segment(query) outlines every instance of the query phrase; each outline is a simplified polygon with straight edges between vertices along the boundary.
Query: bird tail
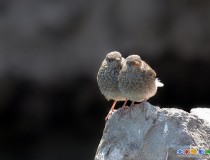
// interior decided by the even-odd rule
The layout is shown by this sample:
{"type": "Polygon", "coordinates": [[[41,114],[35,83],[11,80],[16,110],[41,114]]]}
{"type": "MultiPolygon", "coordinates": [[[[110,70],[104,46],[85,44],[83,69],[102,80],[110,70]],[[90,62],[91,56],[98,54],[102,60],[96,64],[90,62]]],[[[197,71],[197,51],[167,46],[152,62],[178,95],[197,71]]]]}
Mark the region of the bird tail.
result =
{"type": "Polygon", "coordinates": [[[157,77],[155,82],[157,87],[163,87],[164,85],[165,84],[161,83],[159,79],[157,77]]]}

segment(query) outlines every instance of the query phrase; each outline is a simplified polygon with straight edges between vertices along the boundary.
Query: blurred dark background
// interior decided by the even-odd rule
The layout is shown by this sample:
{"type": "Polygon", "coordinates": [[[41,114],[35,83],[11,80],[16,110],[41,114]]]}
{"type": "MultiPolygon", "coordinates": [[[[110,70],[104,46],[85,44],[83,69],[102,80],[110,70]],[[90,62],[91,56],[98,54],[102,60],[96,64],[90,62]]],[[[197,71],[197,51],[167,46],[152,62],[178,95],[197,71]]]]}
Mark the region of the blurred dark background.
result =
{"type": "MultiPolygon", "coordinates": [[[[105,123],[104,119],[110,108],[112,103],[107,101],[99,91],[96,81],[96,75],[102,61],[107,53],[114,50],[120,51],[125,57],[131,54],[138,54],[155,69],[161,81],[165,84],[164,88],[160,88],[157,95],[148,101],[153,104],[162,107],[177,107],[189,112],[192,107],[209,107],[210,99],[210,1],[187,0],[177,1],[138,0],[134,1],[122,0],[95,1],[91,0],[18,0],[0,0],[0,160],[92,160],[100,140],[105,123]]],[[[123,104],[118,103],[117,107],[123,104]]]]}

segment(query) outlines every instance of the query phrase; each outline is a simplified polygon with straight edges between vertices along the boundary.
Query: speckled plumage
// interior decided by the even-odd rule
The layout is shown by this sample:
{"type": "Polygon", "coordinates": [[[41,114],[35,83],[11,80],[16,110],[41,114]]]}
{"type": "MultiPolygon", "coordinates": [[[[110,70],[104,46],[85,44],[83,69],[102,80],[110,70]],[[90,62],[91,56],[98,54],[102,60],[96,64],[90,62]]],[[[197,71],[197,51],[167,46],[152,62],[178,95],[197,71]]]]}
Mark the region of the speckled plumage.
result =
{"type": "MultiPolygon", "coordinates": [[[[122,65],[125,60],[119,52],[115,51],[113,52],[108,53],[101,66],[98,72],[97,77],[97,82],[100,90],[107,100],[114,100],[114,102],[108,114],[105,119],[106,120],[108,120],[110,115],[114,112],[114,108],[118,100],[119,101],[123,101],[127,99],[123,97],[119,89],[118,84],[118,79],[119,73],[122,68],[122,65]]],[[[127,101],[124,103],[125,104],[127,101]]]]}
{"type": "Polygon", "coordinates": [[[121,94],[121,93],[118,86],[118,77],[119,73],[122,68],[122,63],[125,59],[123,58],[119,52],[115,51],[113,52],[108,53],[101,66],[98,72],[97,76],[97,80],[99,88],[101,92],[105,97],[107,100],[111,100],[124,101],[125,99],[121,94]]]}
{"type": "Polygon", "coordinates": [[[145,62],[141,60],[140,56],[136,55],[132,55],[128,57],[127,57],[124,63],[123,62],[123,67],[120,73],[118,78],[119,82],[118,86],[123,96],[128,99],[135,102],[141,102],[148,99],[156,94],[157,90],[157,87],[161,87],[164,85],[156,78],[156,74],[154,70],[145,62]]]}

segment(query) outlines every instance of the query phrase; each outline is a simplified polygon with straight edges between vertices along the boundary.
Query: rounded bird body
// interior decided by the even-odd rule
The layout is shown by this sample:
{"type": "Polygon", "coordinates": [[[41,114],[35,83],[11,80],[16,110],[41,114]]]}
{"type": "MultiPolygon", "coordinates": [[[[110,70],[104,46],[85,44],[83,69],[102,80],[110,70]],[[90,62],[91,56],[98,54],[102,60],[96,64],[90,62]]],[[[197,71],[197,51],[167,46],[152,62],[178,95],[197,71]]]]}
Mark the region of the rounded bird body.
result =
{"type": "Polygon", "coordinates": [[[124,60],[124,59],[119,52],[110,52],[106,57],[101,66],[98,72],[97,76],[97,80],[99,88],[101,92],[106,98],[107,100],[111,100],[124,101],[125,99],[122,95],[119,89],[118,84],[118,77],[120,72],[122,68],[122,64],[124,60]]]}
{"type": "Polygon", "coordinates": [[[99,70],[98,77],[98,84],[101,92],[105,97],[108,100],[118,100],[116,101],[124,100],[124,97],[122,97],[121,93],[118,86],[118,77],[120,69],[116,69],[114,70],[108,67],[103,68],[103,67],[99,70]]]}
{"type": "Polygon", "coordinates": [[[125,60],[121,55],[119,52],[113,51],[115,52],[112,52],[108,53],[101,66],[98,72],[97,77],[97,81],[99,88],[101,92],[106,98],[108,100],[114,100],[114,102],[108,114],[105,119],[108,120],[112,112],[114,112],[114,108],[116,104],[117,101],[124,101],[127,99],[123,97],[119,89],[118,82],[118,77],[120,72],[122,68],[123,61],[125,61],[125,60]]]}
{"type": "Polygon", "coordinates": [[[121,92],[124,97],[134,102],[141,102],[148,99],[156,94],[157,90],[157,87],[163,86],[163,84],[156,78],[156,74],[154,70],[145,62],[141,60],[140,56],[136,55],[132,55],[128,57],[127,57],[125,62],[123,63],[123,67],[121,71],[120,72],[118,79],[119,81],[118,85],[121,92]]]}

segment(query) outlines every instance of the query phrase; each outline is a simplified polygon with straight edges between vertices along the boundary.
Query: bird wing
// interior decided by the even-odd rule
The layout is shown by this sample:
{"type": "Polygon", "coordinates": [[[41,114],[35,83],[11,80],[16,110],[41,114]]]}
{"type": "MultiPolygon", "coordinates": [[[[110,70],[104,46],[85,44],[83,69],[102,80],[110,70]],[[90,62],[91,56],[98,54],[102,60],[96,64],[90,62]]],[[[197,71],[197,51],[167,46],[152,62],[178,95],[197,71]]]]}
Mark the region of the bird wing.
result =
{"type": "Polygon", "coordinates": [[[145,71],[147,73],[153,77],[156,77],[156,73],[146,62],[142,61],[142,64],[143,68],[145,71]]]}

